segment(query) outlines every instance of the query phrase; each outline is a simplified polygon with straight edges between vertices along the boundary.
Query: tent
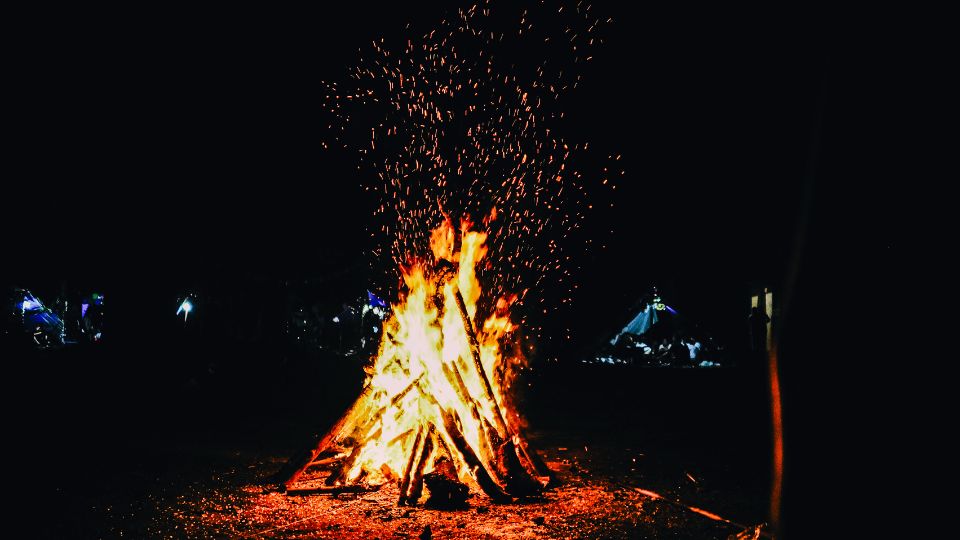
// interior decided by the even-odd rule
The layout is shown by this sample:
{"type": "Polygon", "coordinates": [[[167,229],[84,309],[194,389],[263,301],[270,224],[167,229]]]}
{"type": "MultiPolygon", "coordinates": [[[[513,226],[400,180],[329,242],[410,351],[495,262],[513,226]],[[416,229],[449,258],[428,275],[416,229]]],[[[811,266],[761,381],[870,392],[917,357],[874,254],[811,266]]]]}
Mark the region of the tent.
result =
{"type": "Polygon", "coordinates": [[[628,324],[619,332],[611,338],[610,344],[615,345],[626,335],[638,337],[647,333],[656,325],[670,321],[677,316],[677,312],[672,308],[663,303],[659,295],[654,295],[650,301],[641,301],[640,308],[628,324]]]}
{"type": "Polygon", "coordinates": [[[27,289],[15,288],[9,294],[10,303],[9,307],[14,319],[19,319],[23,334],[28,337],[34,344],[42,347],[63,345],[64,324],[58,315],[48,308],[34,295],[27,289]]]}

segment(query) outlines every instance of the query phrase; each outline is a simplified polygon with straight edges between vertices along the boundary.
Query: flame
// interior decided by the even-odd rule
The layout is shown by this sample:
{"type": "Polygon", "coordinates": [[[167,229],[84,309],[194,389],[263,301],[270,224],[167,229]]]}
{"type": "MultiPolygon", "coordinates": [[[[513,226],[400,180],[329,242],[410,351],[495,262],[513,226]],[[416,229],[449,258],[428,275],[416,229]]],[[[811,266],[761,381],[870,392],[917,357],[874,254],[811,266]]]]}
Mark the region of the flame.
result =
{"type": "Polygon", "coordinates": [[[401,268],[405,289],[383,326],[382,338],[377,356],[367,369],[365,416],[367,424],[362,440],[352,441],[356,457],[341,481],[347,483],[362,481],[377,483],[404,476],[417,453],[425,452],[423,470],[429,472],[441,456],[449,457],[454,463],[461,482],[478,488],[476,473],[456,450],[457,444],[445,429],[433,429],[454,418],[460,433],[486,469],[497,468],[495,442],[515,439],[517,414],[511,410],[507,396],[515,367],[523,362],[518,348],[504,354],[506,339],[516,328],[510,319],[510,309],[517,296],[502,297],[493,302],[491,313],[478,325],[475,321],[482,292],[475,270],[487,254],[487,234],[472,230],[472,223],[465,219],[457,232],[449,216],[445,216],[443,223],[431,232],[429,241],[434,261],[419,261],[401,268]],[[481,370],[477,365],[467,326],[475,330],[481,370]],[[424,444],[429,436],[436,444],[424,444]]]}

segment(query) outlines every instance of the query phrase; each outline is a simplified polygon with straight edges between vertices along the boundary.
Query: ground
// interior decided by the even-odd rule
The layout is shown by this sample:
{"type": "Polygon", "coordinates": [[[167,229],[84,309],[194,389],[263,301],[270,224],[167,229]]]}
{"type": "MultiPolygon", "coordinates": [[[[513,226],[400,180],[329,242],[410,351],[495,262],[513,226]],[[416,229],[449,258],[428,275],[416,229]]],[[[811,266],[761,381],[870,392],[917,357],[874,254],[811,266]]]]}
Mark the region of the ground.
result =
{"type": "MultiPolygon", "coordinates": [[[[388,485],[372,493],[292,496],[279,492],[270,480],[295,450],[303,448],[343,407],[355,389],[332,380],[315,386],[321,395],[304,398],[319,404],[313,411],[300,399],[281,400],[275,392],[293,392],[299,383],[311,388],[308,378],[240,396],[210,387],[208,394],[186,389],[180,407],[118,413],[98,427],[81,422],[112,410],[113,399],[78,409],[66,432],[75,443],[72,459],[41,472],[38,492],[50,512],[34,536],[70,538],[426,538],[699,538],[728,538],[743,531],[741,527],[705,517],[669,501],[692,505],[749,528],[766,521],[769,457],[764,427],[762,380],[745,371],[648,370],[610,366],[582,366],[572,373],[547,370],[532,378],[522,405],[528,412],[531,442],[555,474],[557,482],[539,499],[497,506],[481,495],[470,497],[468,510],[446,511],[396,506],[397,488],[388,485]],[[660,494],[671,501],[654,499],[640,490],[660,494]]],[[[221,388],[237,388],[232,381],[221,388]]]]}
{"type": "Polygon", "coordinates": [[[283,463],[286,456],[262,455],[240,451],[203,455],[171,449],[166,470],[152,474],[143,470],[117,474],[119,482],[89,500],[89,505],[74,518],[98,527],[109,536],[217,538],[419,538],[428,525],[433,538],[485,538],[496,539],[533,538],[726,538],[740,529],[651,498],[636,490],[637,486],[669,495],[679,494],[709,510],[725,498],[741,499],[747,494],[729,488],[726,492],[699,487],[709,479],[699,478],[696,469],[667,486],[659,475],[648,472],[647,457],[639,448],[562,446],[535,439],[550,468],[557,474],[557,484],[540,499],[496,506],[480,494],[471,498],[469,510],[448,511],[396,506],[398,490],[390,484],[373,493],[357,494],[288,496],[269,485],[269,478],[283,463]]]}

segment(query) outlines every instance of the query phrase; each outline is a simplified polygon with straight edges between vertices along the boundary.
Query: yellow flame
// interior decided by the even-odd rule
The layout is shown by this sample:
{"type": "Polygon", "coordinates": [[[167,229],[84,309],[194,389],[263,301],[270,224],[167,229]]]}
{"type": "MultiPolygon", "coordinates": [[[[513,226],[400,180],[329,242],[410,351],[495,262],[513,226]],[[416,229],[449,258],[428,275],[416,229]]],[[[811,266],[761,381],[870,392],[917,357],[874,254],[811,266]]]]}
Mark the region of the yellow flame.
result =
{"type": "MultiPolygon", "coordinates": [[[[353,482],[362,476],[369,482],[384,481],[387,467],[395,476],[404,470],[413,452],[418,433],[432,425],[444,425],[443,413],[454,414],[464,437],[485,465],[493,467],[494,454],[488,434],[493,430],[501,441],[509,437],[497,420],[497,406],[506,413],[509,405],[505,399],[519,351],[504,356],[502,342],[515,328],[509,317],[510,308],[516,297],[498,298],[491,313],[480,325],[474,321],[482,291],[475,269],[487,253],[486,233],[471,230],[472,224],[467,221],[461,223],[459,252],[456,248],[456,232],[448,216],[441,225],[431,233],[430,244],[434,259],[432,263],[420,262],[401,269],[406,289],[385,322],[378,354],[368,369],[367,384],[371,387],[366,440],[354,441],[360,453],[343,480],[353,482]],[[490,399],[481,375],[474,362],[470,342],[457,300],[458,291],[475,332],[483,371],[490,382],[496,402],[490,399]],[[456,274],[438,271],[439,260],[457,264],[456,274]]],[[[461,481],[476,486],[476,480],[461,460],[457,470],[461,481]]],[[[454,452],[452,442],[438,432],[437,436],[446,452],[454,452]]],[[[444,452],[435,448],[424,470],[433,469],[433,460],[444,452]]]]}

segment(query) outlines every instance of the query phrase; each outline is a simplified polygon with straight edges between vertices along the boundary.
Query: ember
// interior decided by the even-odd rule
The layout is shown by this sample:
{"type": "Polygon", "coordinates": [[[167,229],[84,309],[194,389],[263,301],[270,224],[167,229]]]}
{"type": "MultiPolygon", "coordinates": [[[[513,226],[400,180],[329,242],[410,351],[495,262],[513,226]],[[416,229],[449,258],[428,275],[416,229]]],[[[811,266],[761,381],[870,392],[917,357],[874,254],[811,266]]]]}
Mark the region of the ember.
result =
{"type": "Polygon", "coordinates": [[[522,436],[519,415],[512,409],[508,394],[520,350],[506,347],[515,329],[508,314],[515,297],[501,297],[492,303],[489,315],[479,325],[481,286],[474,271],[487,252],[485,233],[473,230],[469,220],[462,221],[458,235],[449,217],[431,233],[432,261],[418,261],[401,269],[406,288],[385,324],[378,354],[367,369],[367,379],[360,397],[314,448],[285,483],[287,491],[321,490],[365,486],[374,488],[395,479],[400,489],[398,504],[417,505],[427,486],[432,502],[440,506],[460,506],[466,498],[468,487],[499,501],[535,494],[549,483],[549,472],[522,436]],[[313,478],[307,472],[328,470],[327,475],[313,478]]]}

